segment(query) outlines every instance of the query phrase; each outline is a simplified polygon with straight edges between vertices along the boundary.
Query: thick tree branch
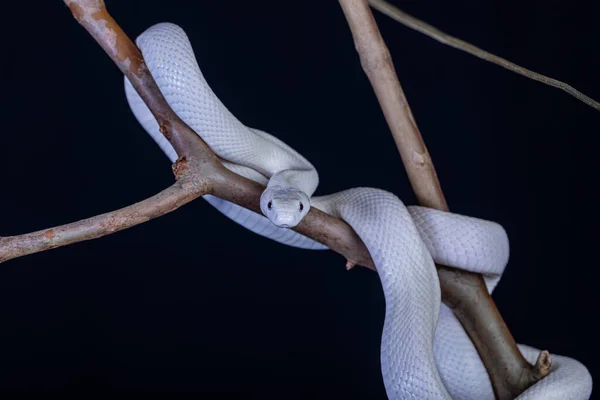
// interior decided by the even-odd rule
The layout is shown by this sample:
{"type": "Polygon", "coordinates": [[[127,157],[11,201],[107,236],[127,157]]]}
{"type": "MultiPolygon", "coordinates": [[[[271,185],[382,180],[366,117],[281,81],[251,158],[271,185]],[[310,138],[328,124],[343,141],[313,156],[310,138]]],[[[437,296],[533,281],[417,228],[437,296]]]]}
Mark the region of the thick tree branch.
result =
{"type": "MultiPolygon", "coordinates": [[[[411,184],[418,200],[421,205],[447,211],[448,207],[430,156],[419,131],[395,71],[391,57],[369,7],[367,0],[339,0],[351,30],[363,68],[372,85],[399,151],[411,184]]],[[[544,352],[539,356],[545,362],[539,362],[534,366],[530,365],[520,353],[512,336],[487,290],[483,278],[479,275],[438,265],[438,271],[444,304],[451,307],[473,342],[487,370],[498,399],[512,399],[549,373],[549,352],[544,352]]]]}
{"type": "Polygon", "coordinates": [[[374,8],[398,22],[410,28],[426,35],[441,43],[455,48],[497,65],[533,80],[562,90],[584,103],[600,111],[600,103],[579,91],[566,83],[525,68],[486,51],[460,39],[447,34],[432,26],[408,14],[387,2],[383,0],[368,0],[369,4],[374,8]]]}
{"type": "Polygon", "coordinates": [[[141,54],[135,45],[107,11],[103,0],[64,0],[77,20],[92,36],[128,78],[140,96],[146,103],[161,127],[161,131],[170,141],[179,156],[184,157],[208,158],[215,156],[206,145],[175,113],[169,106],[165,107],[166,101],[149,72],[141,54]]]}
{"type": "MultiPolygon", "coordinates": [[[[214,157],[208,159],[180,158],[172,167],[178,181],[170,187],[149,198],[125,208],[72,223],[21,235],[0,238],[0,263],[19,257],[105,236],[137,225],[166,214],[205,194],[213,194],[256,212],[260,213],[259,198],[266,187],[233,173],[222,166],[214,157]]],[[[347,258],[350,263],[374,269],[374,264],[363,242],[347,223],[314,208],[296,228],[297,231],[322,243],[347,258]]]]}

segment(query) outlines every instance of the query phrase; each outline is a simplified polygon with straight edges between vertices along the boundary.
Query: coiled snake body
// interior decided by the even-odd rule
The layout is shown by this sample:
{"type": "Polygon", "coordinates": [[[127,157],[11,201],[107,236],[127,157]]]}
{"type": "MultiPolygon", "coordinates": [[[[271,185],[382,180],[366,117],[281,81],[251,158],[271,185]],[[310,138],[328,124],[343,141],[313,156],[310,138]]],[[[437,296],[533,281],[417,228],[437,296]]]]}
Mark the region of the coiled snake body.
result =
{"type": "MultiPolygon", "coordinates": [[[[395,196],[379,189],[357,188],[322,197],[311,197],[318,185],[318,175],[314,167],[296,151],[269,134],[245,126],[230,113],[211,90],[198,67],[193,50],[184,31],[174,24],[161,23],[150,28],[137,38],[137,44],[151,73],[169,104],[182,119],[197,132],[230,170],[268,186],[261,198],[262,216],[211,195],[203,196],[207,201],[227,216],[253,232],[288,245],[310,249],[327,249],[323,245],[291,230],[312,206],[345,220],[363,240],[373,258],[384,290],[386,309],[381,348],[381,367],[386,391],[390,399],[493,399],[494,395],[488,375],[473,345],[451,310],[441,304],[439,283],[434,262],[484,274],[489,291],[494,289],[508,261],[509,247],[505,230],[497,223],[420,207],[407,207],[395,196]]],[[[590,374],[582,364],[568,357],[553,355],[552,373],[521,394],[518,399],[588,399],[591,393],[592,383],[590,374]]],[[[126,79],[125,86],[127,98],[136,117],[173,163],[177,158],[174,149],[161,133],[154,117],[126,79]]],[[[534,363],[539,353],[537,349],[519,344],[520,349],[529,362],[534,363]]]]}

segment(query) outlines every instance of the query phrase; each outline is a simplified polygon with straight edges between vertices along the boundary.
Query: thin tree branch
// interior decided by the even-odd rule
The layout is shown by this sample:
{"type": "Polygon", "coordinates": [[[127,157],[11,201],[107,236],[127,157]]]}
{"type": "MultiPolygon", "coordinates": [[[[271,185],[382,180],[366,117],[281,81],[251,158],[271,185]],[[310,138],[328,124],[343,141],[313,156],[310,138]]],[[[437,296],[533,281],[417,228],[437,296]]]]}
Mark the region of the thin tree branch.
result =
{"type": "Polygon", "coordinates": [[[562,90],[584,103],[600,111],[600,103],[563,82],[525,68],[511,62],[505,59],[490,53],[469,43],[445,33],[434,27],[412,16],[401,10],[384,0],[368,0],[369,4],[374,8],[398,22],[410,28],[426,35],[446,45],[450,46],[507,69],[531,79],[562,90]]]}
{"type": "MultiPolygon", "coordinates": [[[[430,156],[415,121],[395,71],[389,51],[382,37],[366,0],[339,0],[351,30],[362,67],[372,85],[399,151],[413,189],[420,204],[427,207],[448,211],[448,207],[430,156]]],[[[483,279],[480,275],[438,265],[438,271],[444,304],[451,307],[473,342],[488,372],[496,395],[498,399],[512,399],[543,377],[549,373],[549,353],[545,351],[540,356],[544,361],[533,366],[526,361],[519,351],[512,336],[487,290],[483,279]]]]}
{"type": "Polygon", "coordinates": [[[200,181],[183,178],[168,188],[149,198],[125,208],[72,223],[44,230],[16,236],[0,238],[0,263],[22,256],[60,247],[74,243],[98,238],[145,222],[175,210],[205,193],[205,186],[200,181]]]}
{"type": "MultiPolygon", "coordinates": [[[[178,182],[170,188],[149,199],[117,211],[64,226],[15,237],[0,238],[0,261],[80,241],[99,237],[141,223],[170,211],[203,194],[212,194],[260,213],[259,200],[264,186],[235,174],[226,169],[208,147],[169,107],[148,71],[139,51],[108,13],[102,0],[64,0],[76,18],[96,40],[129,79],[159,122],[163,133],[172,143],[180,158],[173,168],[178,182]]],[[[347,258],[349,265],[362,265],[374,269],[373,262],[365,246],[353,230],[346,223],[313,208],[297,227],[297,231],[322,243],[347,258]]],[[[478,318],[505,328],[500,318],[469,308],[469,300],[460,294],[468,292],[460,275],[456,279],[450,282],[440,277],[443,292],[457,293],[457,301],[450,305],[464,312],[462,318],[475,326],[478,318]],[[456,290],[452,285],[456,285],[461,290],[456,290]]],[[[420,181],[419,175],[436,176],[423,142],[412,138],[408,143],[415,148],[405,153],[414,165],[406,168],[410,171],[422,169],[410,181],[420,181]]],[[[421,203],[438,208],[446,208],[443,196],[436,199],[436,193],[442,194],[437,180],[424,184],[422,189],[417,190],[419,182],[414,183],[421,203]]],[[[403,110],[403,117],[391,120],[418,133],[405,99],[394,88],[395,74],[387,74],[392,89],[383,89],[382,93],[390,91],[403,110]]],[[[479,342],[487,344],[491,349],[485,350],[485,355],[503,357],[494,342],[498,338],[483,329],[475,329],[469,333],[473,339],[481,335],[479,342]]],[[[383,67],[391,67],[391,60],[386,50],[383,57],[370,65],[376,69],[383,67]]],[[[365,25],[367,29],[371,29],[370,35],[379,34],[367,6],[371,22],[365,25]]],[[[476,294],[481,294],[480,278],[476,279],[474,285],[476,294]]],[[[483,301],[477,302],[484,311],[490,308],[489,304],[483,301]]],[[[510,368],[512,364],[499,362],[505,367],[510,368]]],[[[459,274],[456,270],[447,269],[454,274],[459,274]]],[[[497,312],[492,301],[491,310],[497,312]]],[[[394,112],[391,106],[387,114],[394,112]]],[[[402,134],[398,140],[403,143],[402,134]]]]}

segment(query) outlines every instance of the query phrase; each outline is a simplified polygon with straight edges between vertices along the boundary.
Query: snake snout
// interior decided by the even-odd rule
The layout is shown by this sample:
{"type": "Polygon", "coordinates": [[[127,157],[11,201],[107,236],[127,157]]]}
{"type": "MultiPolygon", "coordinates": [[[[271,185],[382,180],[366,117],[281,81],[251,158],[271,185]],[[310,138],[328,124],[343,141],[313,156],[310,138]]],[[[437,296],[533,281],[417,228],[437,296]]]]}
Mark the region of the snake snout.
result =
{"type": "Polygon", "coordinates": [[[296,213],[287,211],[278,211],[280,212],[275,212],[272,218],[272,221],[276,226],[284,228],[291,228],[297,225],[298,221],[299,223],[296,213]]]}

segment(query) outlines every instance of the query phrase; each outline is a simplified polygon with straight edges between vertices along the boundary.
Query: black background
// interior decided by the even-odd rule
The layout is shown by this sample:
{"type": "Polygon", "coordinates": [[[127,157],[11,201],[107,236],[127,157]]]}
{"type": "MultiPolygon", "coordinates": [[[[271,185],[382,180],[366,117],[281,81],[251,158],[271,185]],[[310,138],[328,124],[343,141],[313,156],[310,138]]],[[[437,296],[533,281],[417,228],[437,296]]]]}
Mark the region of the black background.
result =
{"type": "MultiPolygon", "coordinates": [[[[313,252],[286,247],[248,232],[199,199],[167,216],[112,236],[6,262],[0,269],[0,392],[127,392],[131,394],[170,392],[269,398],[386,398],[379,367],[379,344],[385,306],[377,274],[361,268],[346,273],[343,258],[332,252],[313,252]]],[[[598,247],[597,147],[600,113],[560,91],[532,81],[438,43],[375,12],[411,107],[430,150],[451,210],[503,223],[511,240],[511,262],[493,297],[517,341],[579,359],[599,378],[596,319],[599,296],[596,252],[598,247]]],[[[361,69],[346,23],[337,1],[107,1],[110,12],[132,38],[154,23],[168,21],[181,25],[189,35],[207,80],[229,109],[246,124],[273,133],[304,154],[320,171],[319,195],[357,186],[379,187],[397,193],[408,205],[416,202],[371,87],[361,69]]],[[[61,0],[7,2],[3,7],[1,66],[2,130],[0,137],[0,235],[7,236],[58,225],[122,207],[156,193],[173,182],[168,160],[137,123],[126,105],[120,72],[73,18],[61,0]]],[[[397,2],[404,10],[452,34],[531,69],[568,82],[592,97],[600,100],[599,5],[570,2],[488,3],[397,2]]]]}

